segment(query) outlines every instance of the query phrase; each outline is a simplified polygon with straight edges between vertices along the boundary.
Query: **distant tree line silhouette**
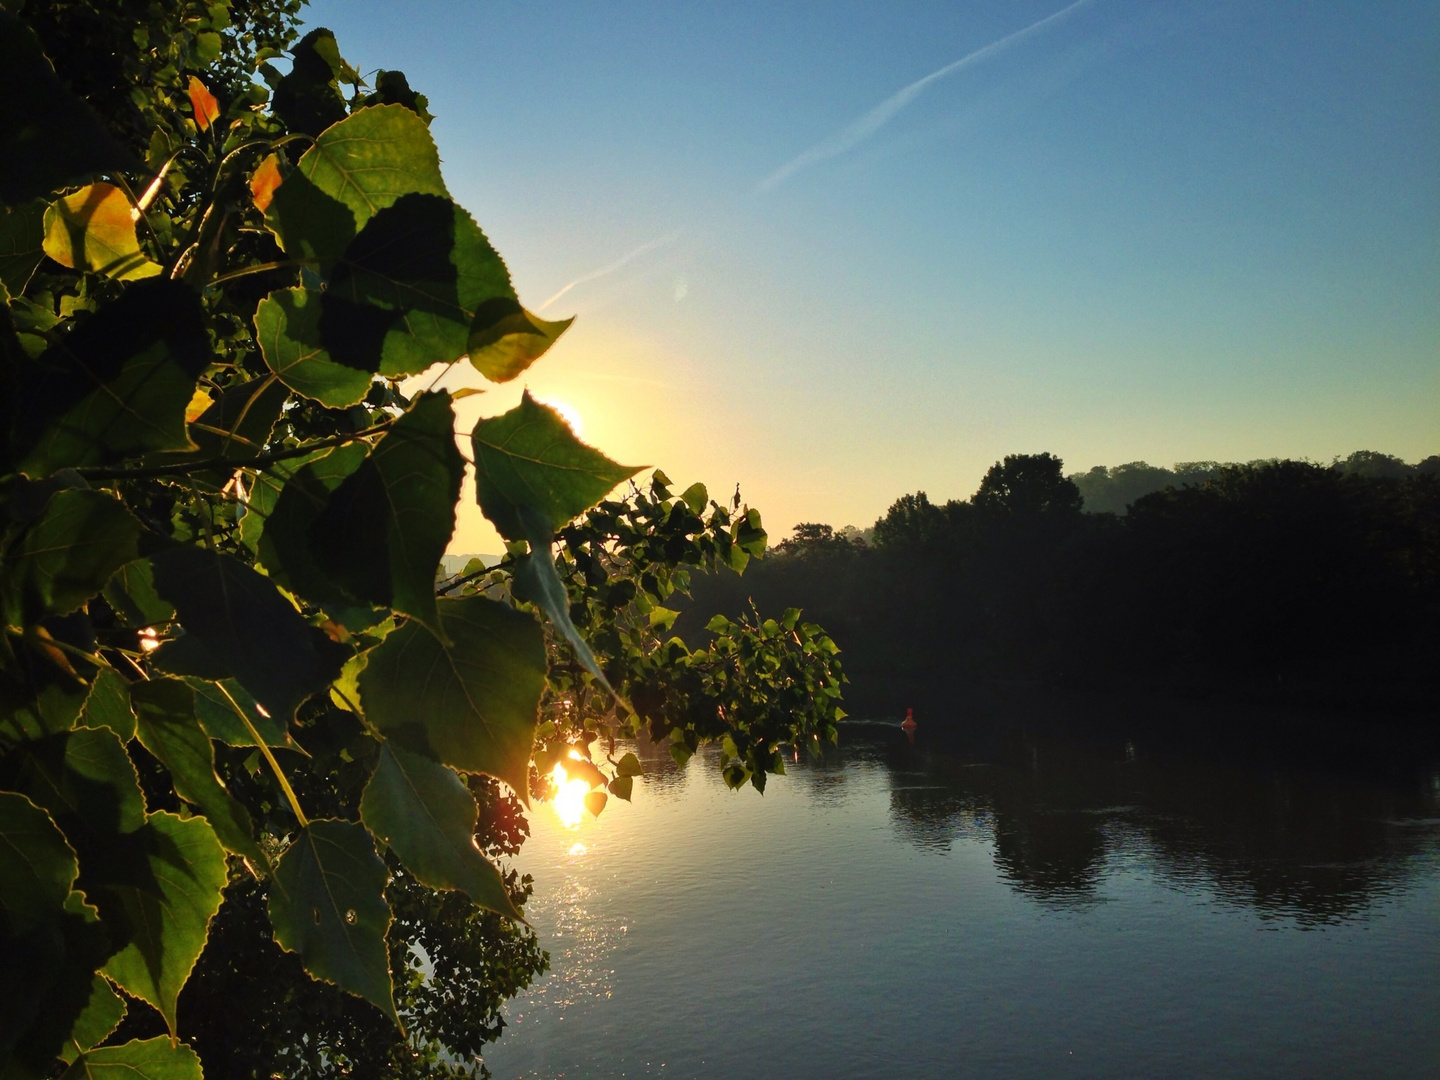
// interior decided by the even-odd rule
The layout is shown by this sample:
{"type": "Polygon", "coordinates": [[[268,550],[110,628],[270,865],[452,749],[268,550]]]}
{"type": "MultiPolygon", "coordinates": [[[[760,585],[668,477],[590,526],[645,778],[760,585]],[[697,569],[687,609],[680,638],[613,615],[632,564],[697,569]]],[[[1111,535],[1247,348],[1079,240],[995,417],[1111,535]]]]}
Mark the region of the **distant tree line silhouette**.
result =
{"type": "Polygon", "coordinates": [[[1440,695],[1440,456],[1415,464],[1363,450],[1329,466],[1286,459],[1237,464],[1187,463],[1165,470],[1139,462],[1065,477],[1062,460],[1050,454],[1012,455],[993,465],[971,499],[932,503],[924,492],[903,495],[867,533],[807,522],[741,579],[698,578],[677,631],[695,638],[711,614],[739,612],[751,598],[766,616],[796,605],[827,629],[841,647],[856,709],[880,707],[878,686],[896,676],[1025,679],[1061,686],[1140,689],[1195,695],[1216,692],[1304,706],[1431,714],[1440,695]]]}

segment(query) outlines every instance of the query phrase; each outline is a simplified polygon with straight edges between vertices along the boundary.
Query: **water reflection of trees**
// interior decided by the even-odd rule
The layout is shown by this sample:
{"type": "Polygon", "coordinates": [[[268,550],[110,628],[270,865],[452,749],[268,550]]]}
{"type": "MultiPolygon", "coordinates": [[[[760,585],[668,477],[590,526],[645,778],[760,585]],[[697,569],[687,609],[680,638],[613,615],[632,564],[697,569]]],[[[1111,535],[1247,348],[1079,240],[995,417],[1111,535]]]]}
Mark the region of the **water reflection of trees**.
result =
{"type": "Polygon", "coordinates": [[[957,839],[976,836],[992,843],[998,872],[1014,889],[1049,905],[1070,906],[1095,902],[1108,867],[1122,853],[1148,859],[1156,875],[1184,889],[1209,889],[1225,900],[1304,923],[1345,920],[1406,885],[1422,853],[1440,848],[1435,822],[1438,800],[1432,777],[1413,769],[1399,775],[1341,775],[1336,772],[1221,762],[1201,756],[1151,752],[1123,742],[1090,746],[1031,736],[958,753],[938,753],[897,744],[890,747],[891,815],[902,837],[922,848],[944,851],[957,839]]]}

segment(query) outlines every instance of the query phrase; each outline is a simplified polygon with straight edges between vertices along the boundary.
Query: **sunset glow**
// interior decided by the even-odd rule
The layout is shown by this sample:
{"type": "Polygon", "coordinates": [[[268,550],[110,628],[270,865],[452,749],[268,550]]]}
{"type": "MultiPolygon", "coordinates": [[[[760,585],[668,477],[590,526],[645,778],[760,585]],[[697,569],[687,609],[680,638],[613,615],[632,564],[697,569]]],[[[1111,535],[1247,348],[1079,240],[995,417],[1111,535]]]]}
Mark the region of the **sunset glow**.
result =
{"type": "Polygon", "coordinates": [[[585,810],[584,799],[590,788],[583,780],[570,778],[562,764],[557,763],[551,773],[551,780],[555,790],[551,802],[560,821],[568,829],[578,829],[585,810]]]}

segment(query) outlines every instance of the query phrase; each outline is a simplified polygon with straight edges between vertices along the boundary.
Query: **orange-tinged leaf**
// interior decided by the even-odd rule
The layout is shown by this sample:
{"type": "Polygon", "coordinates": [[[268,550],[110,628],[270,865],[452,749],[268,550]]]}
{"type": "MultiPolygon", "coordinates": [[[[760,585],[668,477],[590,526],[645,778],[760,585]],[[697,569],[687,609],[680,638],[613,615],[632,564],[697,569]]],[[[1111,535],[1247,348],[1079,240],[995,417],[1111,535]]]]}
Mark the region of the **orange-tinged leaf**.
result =
{"type": "Polygon", "coordinates": [[[220,114],[218,101],[197,77],[190,76],[188,91],[197,127],[202,131],[206,130],[218,118],[220,114]]]}
{"type": "Polygon", "coordinates": [[[192,423],[197,420],[209,409],[213,402],[209,395],[204,389],[197,387],[185,411],[186,421],[192,423]]]}
{"type": "Polygon", "coordinates": [[[158,275],[163,268],[145,257],[139,246],[131,204],[123,192],[108,183],[95,183],[53,203],[45,210],[43,250],[60,265],[74,269],[99,273],[121,280],[134,280],[158,275]]]}
{"type": "Polygon", "coordinates": [[[250,183],[252,194],[256,208],[263,213],[269,206],[276,190],[280,185],[283,178],[280,171],[278,154],[271,154],[262,161],[253,174],[250,183]]]}

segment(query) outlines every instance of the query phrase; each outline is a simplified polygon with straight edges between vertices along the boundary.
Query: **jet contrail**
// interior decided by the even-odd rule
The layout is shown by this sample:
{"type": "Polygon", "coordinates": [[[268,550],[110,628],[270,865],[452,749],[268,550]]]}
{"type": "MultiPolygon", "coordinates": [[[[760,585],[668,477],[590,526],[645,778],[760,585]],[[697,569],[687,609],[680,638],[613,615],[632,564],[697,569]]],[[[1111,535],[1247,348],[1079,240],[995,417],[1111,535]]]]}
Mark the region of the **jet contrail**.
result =
{"type": "Polygon", "coordinates": [[[840,132],[806,150],[761,181],[757,187],[761,190],[769,190],[805,168],[845,153],[872,135],[918,96],[930,84],[955,72],[982,62],[1062,19],[1092,0],[1075,0],[1066,7],[1018,31],[1014,32],[911,83],[867,112],[840,132]]]}
{"type": "Polygon", "coordinates": [[[673,242],[682,235],[683,230],[677,230],[642,245],[613,262],[593,271],[587,273],[569,283],[535,309],[538,312],[550,306],[575,287],[617,271],[635,259],[657,248],[673,242]]]}

